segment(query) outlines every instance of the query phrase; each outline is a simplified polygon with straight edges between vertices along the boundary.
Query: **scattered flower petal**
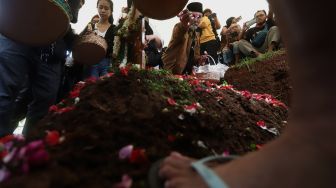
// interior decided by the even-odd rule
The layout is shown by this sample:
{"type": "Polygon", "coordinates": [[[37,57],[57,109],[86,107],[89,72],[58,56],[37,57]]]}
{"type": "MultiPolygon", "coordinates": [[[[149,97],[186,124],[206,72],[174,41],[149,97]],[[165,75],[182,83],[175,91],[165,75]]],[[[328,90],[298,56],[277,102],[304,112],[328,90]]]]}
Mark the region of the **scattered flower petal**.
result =
{"type": "Polygon", "coordinates": [[[182,114],[181,113],[178,117],[178,119],[183,120],[185,119],[184,115],[182,114]]]}
{"type": "Polygon", "coordinates": [[[54,113],[58,111],[59,109],[57,105],[52,105],[51,107],[50,105],[49,112],[54,113]]]}
{"type": "Polygon", "coordinates": [[[114,185],[113,188],[130,188],[132,186],[132,182],[133,182],[132,178],[127,175],[123,175],[122,179],[120,183],[114,185]]]}
{"type": "Polygon", "coordinates": [[[280,132],[275,128],[267,128],[266,130],[269,132],[274,134],[275,135],[280,135],[280,132]]]}
{"type": "Polygon", "coordinates": [[[230,154],[229,150],[224,150],[226,151],[223,151],[222,155],[225,157],[230,155],[230,154]]]}
{"type": "Polygon", "coordinates": [[[120,148],[119,155],[119,159],[123,160],[129,158],[131,156],[134,146],[132,145],[128,145],[126,146],[121,149],[120,148]]]}
{"type": "Polygon", "coordinates": [[[169,112],[169,109],[167,108],[165,108],[161,111],[164,113],[169,112]]]}
{"type": "Polygon", "coordinates": [[[208,149],[208,148],[204,143],[204,142],[200,140],[198,141],[197,142],[197,146],[202,147],[200,148],[208,149]]]}
{"type": "Polygon", "coordinates": [[[126,76],[128,76],[128,71],[129,71],[127,67],[121,67],[120,70],[121,75],[126,76]]]}
{"type": "Polygon", "coordinates": [[[0,182],[2,182],[6,180],[10,177],[10,172],[5,168],[7,167],[2,167],[0,170],[0,182]]]}
{"type": "Polygon", "coordinates": [[[140,164],[147,163],[148,161],[147,157],[145,153],[145,149],[133,149],[131,155],[129,159],[130,162],[133,163],[140,164]]]}
{"type": "Polygon", "coordinates": [[[55,131],[46,131],[47,134],[45,138],[45,142],[50,146],[54,146],[60,143],[60,133],[58,131],[54,130],[55,131]]]}
{"type": "Polygon", "coordinates": [[[176,101],[174,99],[170,98],[168,98],[167,101],[169,105],[173,106],[177,105],[176,101]]]}
{"type": "Polygon", "coordinates": [[[267,129],[267,128],[264,121],[261,120],[257,122],[257,126],[261,127],[263,129],[267,129]]]}
{"type": "Polygon", "coordinates": [[[79,97],[76,97],[74,103],[75,105],[79,103],[80,99],[79,97]]]}

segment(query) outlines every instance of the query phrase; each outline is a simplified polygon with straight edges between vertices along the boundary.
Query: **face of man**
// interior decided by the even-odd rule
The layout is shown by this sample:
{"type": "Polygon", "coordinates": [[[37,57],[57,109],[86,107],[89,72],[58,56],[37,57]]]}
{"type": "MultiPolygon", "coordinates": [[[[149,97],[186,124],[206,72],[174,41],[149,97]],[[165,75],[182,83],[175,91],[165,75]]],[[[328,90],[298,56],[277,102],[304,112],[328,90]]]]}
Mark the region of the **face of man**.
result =
{"type": "Polygon", "coordinates": [[[255,15],[255,16],[257,23],[258,24],[262,24],[266,22],[266,17],[267,19],[266,15],[264,11],[258,11],[255,15]]]}
{"type": "Polygon", "coordinates": [[[78,19],[78,14],[79,10],[84,4],[84,0],[68,0],[68,2],[72,12],[73,18],[71,21],[73,23],[77,23],[78,19]]]}
{"type": "Polygon", "coordinates": [[[197,25],[199,24],[201,19],[203,15],[202,13],[196,12],[189,12],[191,13],[190,16],[190,23],[191,25],[195,24],[193,25],[197,25]]]}

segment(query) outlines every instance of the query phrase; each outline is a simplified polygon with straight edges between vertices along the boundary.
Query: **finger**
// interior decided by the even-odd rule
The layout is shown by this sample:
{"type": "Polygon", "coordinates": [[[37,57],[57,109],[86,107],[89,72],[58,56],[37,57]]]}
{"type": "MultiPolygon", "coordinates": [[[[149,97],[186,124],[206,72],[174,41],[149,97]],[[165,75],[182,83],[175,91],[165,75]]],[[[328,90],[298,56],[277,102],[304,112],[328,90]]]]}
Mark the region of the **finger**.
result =
{"type": "Polygon", "coordinates": [[[159,176],[165,179],[169,179],[179,176],[181,170],[170,165],[164,165],[160,168],[159,172],[159,176]]]}

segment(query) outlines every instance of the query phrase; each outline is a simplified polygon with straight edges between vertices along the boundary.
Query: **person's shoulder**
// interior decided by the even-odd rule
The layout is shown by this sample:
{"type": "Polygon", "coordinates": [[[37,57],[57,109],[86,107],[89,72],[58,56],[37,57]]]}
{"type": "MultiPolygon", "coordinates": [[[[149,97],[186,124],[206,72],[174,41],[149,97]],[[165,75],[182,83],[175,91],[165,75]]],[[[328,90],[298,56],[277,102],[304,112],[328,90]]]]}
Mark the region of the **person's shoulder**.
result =
{"type": "Polygon", "coordinates": [[[203,16],[201,19],[201,21],[208,22],[210,23],[210,19],[206,16],[203,16]]]}
{"type": "Polygon", "coordinates": [[[276,25],[276,21],[275,23],[274,19],[267,19],[266,22],[267,25],[271,27],[272,26],[276,25]]]}

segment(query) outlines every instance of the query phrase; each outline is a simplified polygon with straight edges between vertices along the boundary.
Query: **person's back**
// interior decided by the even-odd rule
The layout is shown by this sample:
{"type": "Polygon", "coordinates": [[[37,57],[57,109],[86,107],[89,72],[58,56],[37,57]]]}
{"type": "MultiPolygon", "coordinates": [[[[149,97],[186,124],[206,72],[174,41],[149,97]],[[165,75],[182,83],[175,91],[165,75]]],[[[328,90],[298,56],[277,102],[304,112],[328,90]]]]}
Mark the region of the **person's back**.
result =
{"type": "Polygon", "coordinates": [[[216,37],[212,29],[212,26],[210,20],[207,16],[203,16],[202,18],[199,26],[201,30],[201,34],[200,41],[201,44],[209,41],[217,39],[216,38],[216,37]]]}

